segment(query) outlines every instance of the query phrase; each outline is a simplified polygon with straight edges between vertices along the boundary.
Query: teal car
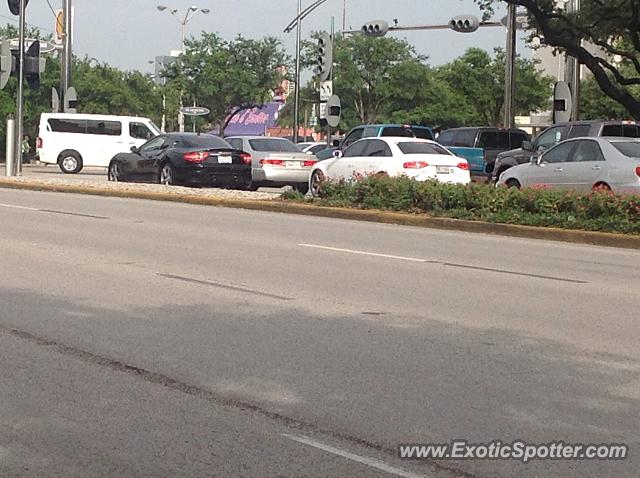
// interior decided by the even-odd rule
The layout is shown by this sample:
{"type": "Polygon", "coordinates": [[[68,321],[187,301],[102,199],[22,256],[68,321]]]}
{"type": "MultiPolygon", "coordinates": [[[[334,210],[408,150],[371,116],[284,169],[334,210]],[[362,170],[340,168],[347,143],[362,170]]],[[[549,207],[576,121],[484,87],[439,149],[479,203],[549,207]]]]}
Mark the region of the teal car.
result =
{"type": "Polygon", "coordinates": [[[326,149],[316,154],[318,160],[324,160],[332,158],[334,151],[339,150],[344,151],[348,146],[361,139],[375,137],[412,137],[431,140],[435,140],[433,130],[429,127],[425,126],[390,124],[378,124],[376,125],[364,125],[353,128],[344,138],[338,147],[326,149]]]}
{"type": "Polygon", "coordinates": [[[530,140],[530,136],[525,131],[518,129],[504,129],[488,127],[473,127],[469,128],[456,128],[447,130],[441,133],[437,141],[458,156],[465,158],[469,164],[471,175],[477,179],[489,179],[493,171],[496,159],[499,153],[521,148],[523,143],[530,140]]]}

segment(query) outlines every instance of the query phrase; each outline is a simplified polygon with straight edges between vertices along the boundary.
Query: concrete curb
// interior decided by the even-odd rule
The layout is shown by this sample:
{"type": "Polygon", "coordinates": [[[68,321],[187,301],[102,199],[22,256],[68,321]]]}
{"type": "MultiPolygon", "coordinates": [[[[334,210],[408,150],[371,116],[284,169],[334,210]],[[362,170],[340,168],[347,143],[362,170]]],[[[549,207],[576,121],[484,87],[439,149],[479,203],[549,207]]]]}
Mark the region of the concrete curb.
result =
{"type": "Polygon", "coordinates": [[[44,183],[36,181],[17,181],[0,178],[0,188],[70,193],[114,197],[154,200],[223,207],[265,211],[301,215],[363,221],[438,229],[535,239],[633,249],[640,249],[640,236],[597,232],[514,225],[431,217],[421,215],[373,210],[367,210],[316,206],[311,204],[268,200],[229,199],[145,191],[117,190],[106,188],[44,183]]]}

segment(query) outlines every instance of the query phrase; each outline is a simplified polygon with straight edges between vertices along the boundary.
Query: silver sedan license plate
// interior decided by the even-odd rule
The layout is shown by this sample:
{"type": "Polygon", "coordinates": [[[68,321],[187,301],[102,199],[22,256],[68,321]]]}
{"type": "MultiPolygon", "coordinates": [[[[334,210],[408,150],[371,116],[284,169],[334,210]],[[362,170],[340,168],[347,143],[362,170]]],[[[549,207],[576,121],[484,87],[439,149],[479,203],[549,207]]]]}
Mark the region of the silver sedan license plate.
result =
{"type": "Polygon", "coordinates": [[[445,166],[436,166],[436,173],[441,174],[450,174],[451,171],[449,167],[445,166]]]}
{"type": "Polygon", "coordinates": [[[296,168],[300,167],[300,162],[298,161],[286,161],[286,167],[291,168],[296,168]]]}

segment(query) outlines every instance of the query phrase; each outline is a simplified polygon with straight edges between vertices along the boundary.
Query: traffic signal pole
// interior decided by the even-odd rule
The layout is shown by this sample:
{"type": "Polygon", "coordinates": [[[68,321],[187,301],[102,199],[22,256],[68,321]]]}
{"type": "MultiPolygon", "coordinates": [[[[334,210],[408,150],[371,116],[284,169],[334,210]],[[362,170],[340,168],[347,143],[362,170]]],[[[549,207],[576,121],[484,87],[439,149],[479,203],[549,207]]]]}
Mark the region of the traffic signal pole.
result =
{"type": "Polygon", "coordinates": [[[505,88],[504,115],[504,128],[515,128],[515,103],[516,85],[515,78],[516,56],[516,4],[508,4],[507,27],[506,61],[505,88]]]}
{"type": "Polygon", "coordinates": [[[24,66],[25,50],[26,6],[27,0],[20,0],[19,31],[19,42],[18,46],[19,52],[19,63],[17,95],[16,120],[16,127],[15,150],[14,148],[15,158],[13,167],[14,169],[14,175],[21,175],[22,171],[22,142],[23,138],[24,96],[24,66]]]}
{"type": "Polygon", "coordinates": [[[61,94],[65,97],[70,86],[71,86],[72,56],[72,31],[73,25],[71,0],[63,0],[64,37],[63,42],[63,50],[61,66],[61,79],[60,77],[61,94]]]}
{"type": "Polygon", "coordinates": [[[295,76],[294,107],[293,141],[296,145],[299,141],[299,113],[300,97],[301,71],[301,26],[302,4],[302,0],[298,0],[298,6],[296,22],[296,53],[295,76]]]}

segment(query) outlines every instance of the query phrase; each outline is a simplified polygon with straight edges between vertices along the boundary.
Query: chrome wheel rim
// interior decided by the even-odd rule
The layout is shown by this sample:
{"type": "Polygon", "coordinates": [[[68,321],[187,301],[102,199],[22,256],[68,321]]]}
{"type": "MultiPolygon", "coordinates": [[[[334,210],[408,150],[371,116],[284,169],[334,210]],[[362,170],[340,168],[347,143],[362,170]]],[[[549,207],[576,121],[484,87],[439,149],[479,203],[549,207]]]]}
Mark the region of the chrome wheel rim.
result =
{"type": "Polygon", "coordinates": [[[63,168],[67,171],[72,171],[76,169],[78,165],[78,162],[76,158],[71,156],[70,156],[63,158],[62,163],[63,168]]]}
{"type": "Polygon", "coordinates": [[[117,182],[120,181],[120,177],[118,165],[116,164],[112,164],[109,169],[109,173],[108,177],[109,181],[117,182]]]}
{"type": "Polygon", "coordinates": [[[321,173],[317,172],[317,171],[313,173],[311,183],[311,190],[313,197],[319,197],[322,180],[321,173]]]}
{"type": "Polygon", "coordinates": [[[172,183],[172,175],[170,167],[167,165],[162,168],[160,176],[160,183],[164,185],[171,185],[172,183]]]}

